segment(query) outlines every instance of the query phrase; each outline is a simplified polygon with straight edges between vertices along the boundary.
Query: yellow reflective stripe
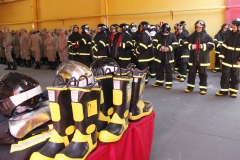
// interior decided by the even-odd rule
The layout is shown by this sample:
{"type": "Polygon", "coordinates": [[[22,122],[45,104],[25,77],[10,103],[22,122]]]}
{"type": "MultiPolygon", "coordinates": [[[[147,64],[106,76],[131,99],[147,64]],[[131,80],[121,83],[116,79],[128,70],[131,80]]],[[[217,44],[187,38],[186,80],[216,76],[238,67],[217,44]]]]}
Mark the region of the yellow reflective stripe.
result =
{"type": "Polygon", "coordinates": [[[82,37],[82,41],[85,43],[83,44],[87,44],[86,40],[83,38],[82,37]]]}
{"type": "Polygon", "coordinates": [[[200,63],[200,66],[210,66],[210,63],[200,63]]]}
{"type": "Polygon", "coordinates": [[[93,44],[90,42],[88,42],[88,44],[93,44]]]}
{"type": "Polygon", "coordinates": [[[195,86],[196,85],[189,84],[187,85],[194,88],[195,86]]]}
{"type": "Polygon", "coordinates": [[[98,41],[105,47],[106,47],[106,45],[102,40],[98,41]]]}
{"type": "Polygon", "coordinates": [[[237,89],[229,88],[229,91],[238,92],[238,90],[237,89]]]}
{"type": "Polygon", "coordinates": [[[153,39],[152,42],[158,42],[158,39],[153,39]]]}
{"type": "Polygon", "coordinates": [[[187,55],[182,55],[181,58],[189,58],[191,56],[187,55]]]}
{"type": "Polygon", "coordinates": [[[133,46],[133,43],[129,41],[125,42],[128,43],[132,46],[133,46]]]}
{"type": "Polygon", "coordinates": [[[10,153],[11,153],[23,150],[28,148],[32,148],[31,147],[44,141],[50,137],[53,131],[53,130],[49,131],[48,131],[44,133],[33,136],[24,140],[18,141],[18,144],[12,144],[11,146],[10,153]]]}
{"type": "Polygon", "coordinates": [[[191,62],[187,63],[190,65],[188,66],[193,66],[193,63],[189,63],[191,62]]]}
{"type": "Polygon", "coordinates": [[[181,39],[179,39],[178,43],[180,46],[180,42],[183,40],[181,39]]]}
{"type": "Polygon", "coordinates": [[[220,54],[220,52],[215,50],[216,55],[217,54],[220,54]]]}
{"type": "Polygon", "coordinates": [[[232,50],[234,50],[234,47],[232,47],[228,46],[227,49],[232,50]]]}
{"type": "Polygon", "coordinates": [[[94,56],[99,59],[99,58],[103,58],[108,56],[94,56]]]}
{"type": "Polygon", "coordinates": [[[233,67],[236,68],[240,68],[240,65],[234,64],[233,63],[233,67]]]}
{"type": "Polygon", "coordinates": [[[147,49],[147,46],[145,44],[141,43],[139,45],[146,49],[147,49]]]}
{"type": "Polygon", "coordinates": [[[170,44],[169,46],[170,52],[174,51],[173,50],[172,46],[170,44]]]}
{"type": "Polygon", "coordinates": [[[220,91],[228,92],[230,90],[228,89],[220,89],[220,91]]]}
{"type": "Polygon", "coordinates": [[[97,56],[93,55],[94,58],[97,58],[97,56]]]}
{"type": "Polygon", "coordinates": [[[68,49],[69,48],[73,45],[69,44],[71,45],[68,45],[68,49]]]}
{"type": "Polygon", "coordinates": [[[156,48],[157,49],[159,49],[161,45],[162,44],[158,44],[156,48]]]}
{"type": "Polygon", "coordinates": [[[203,45],[203,51],[206,51],[207,48],[205,42],[203,45]]]}
{"type": "Polygon", "coordinates": [[[174,82],[167,82],[164,84],[172,84],[174,82]]]}
{"type": "Polygon", "coordinates": [[[155,58],[154,61],[159,62],[157,63],[161,63],[161,60],[155,58]]]}
{"type": "Polygon", "coordinates": [[[218,44],[217,47],[218,47],[222,44],[218,44]]]}
{"type": "Polygon", "coordinates": [[[172,45],[178,45],[178,42],[173,42],[172,45]]]}
{"type": "Polygon", "coordinates": [[[156,82],[160,83],[164,83],[164,80],[156,80],[156,82]]]}
{"type": "Polygon", "coordinates": [[[192,50],[191,46],[193,45],[191,44],[189,44],[188,47],[189,50],[192,50]]]}
{"type": "Polygon", "coordinates": [[[91,54],[89,53],[79,53],[79,55],[87,55],[87,56],[91,54]]]}
{"type": "Polygon", "coordinates": [[[240,48],[236,48],[236,51],[240,51],[240,48]]]}
{"type": "Polygon", "coordinates": [[[208,42],[207,44],[210,44],[214,46],[216,45],[212,42],[208,42]]]}
{"type": "Polygon", "coordinates": [[[184,44],[188,44],[187,40],[186,42],[185,40],[184,44]]]}
{"type": "Polygon", "coordinates": [[[139,54],[140,54],[140,51],[139,53],[137,49],[136,48],[136,53],[139,54]]]}
{"type": "Polygon", "coordinates": [[[224,59],[226,57],[224,55],[220,54],[219,57],[220,58],[224,59]]]}
{"type": "Polygon", "coordinates": [[[207,89],[207,87],[205,86],[199,86],[200,89],[207,89]]]}
{"type": "Polygon", "coordinates": [[[125,43],[122,43],[123,49],[125,49],[125,43]]]}
{"type": "Polygon", "coordinates": [[[153,56],[152,58],[146,59],[140,59],[137,61],[142,62],[147,62],[155,59],[154,58],[153,56]]]}
{"type": "Polygon", "coordinates": [[[219,67],[215,67],[214,69],[219,70],[220,68],[219,67]]]}
{"type": "Polygon", "coordinates": [[[93,45],[92,49],[94,49],[97,53],[98,51],[98,50],[95,45],[94,47],[93,45]]]}
{"type": "Polygon", "coordinates": [[[169,63],[173,63],[175,61],[173,60],[169,60],[169,63]]]}
{"type": "Polygon", "coordinates": [[[120,60],[131,60],[131,58],[125,58],[119,57],[120,60]]]}
{"type": "Polygon", "coordinates": [[[222,44],[224,42],[222,41],[217,41],[222,44]]]}
{"type": "Polygon", "coordinates": [[[76,55],[76,53],[70,52],[69,53],[69,54],[74,55],[76,55]]]}
{"type": "Polygon", "coordinates": [[[227,49],[228,48],[226,44],[222,43],[224,44],[221,45],[227,49]]]}
{"type": "Polygon", "coordinates": [[[94,39],[93,41],[92,39],[92,43],[95,43],[94,39]]]}
{"type": "Polygon", "coordinates": [[[147,46],[149,47],[148,48],[152,47],[152,44],[151,44],[147,46]]]}
{"type": "Polygon", "coordinates": [[[227,67],[232,67],[232,65],[225,62],[222,62],[222,65],[229,66],[227,67]]]}

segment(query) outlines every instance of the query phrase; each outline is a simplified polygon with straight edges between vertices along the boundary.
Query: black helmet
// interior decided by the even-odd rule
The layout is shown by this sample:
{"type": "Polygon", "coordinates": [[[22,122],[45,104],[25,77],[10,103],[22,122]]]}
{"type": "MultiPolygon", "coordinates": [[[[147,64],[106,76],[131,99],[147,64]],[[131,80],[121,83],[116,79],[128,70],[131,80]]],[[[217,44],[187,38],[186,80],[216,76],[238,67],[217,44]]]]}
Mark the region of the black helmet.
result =
{"type": "Polygon", "coordinates": [[[150,24],[148,22],[144,21],[143,20],[140,24],[142,27],[142,31],[149,30],[150,28],[150,24]]]}
{"type": "Polygon", "coordinates": [[[99,23],[101,24],[97,24],[99,25],[96,27],[101,28],[102,33],[103,32],[106,31],[107,27],[105,24],[99,23]]]}
{"type": "Polygon", "coordinates": [[[137,27],[136,23],[132,22],[134,23],[131,23],[129,27],[132,28],[137,28],[137,27]]]}
{"type": "Polygon", "coordinates": [[[89,32],[89,26],[86,24],[85,24],[81,26],[82,31],[85,32],[89,32]]]}
{"type": "Polygon", "coordinates": [[[120,24],[120,28],[122,28],[122,32],[124,32],[128,30],[129,29],[129,25],[125,23],[121,23],[123,24],[120,24]]]}
{"type": "Polygon", "coordinates": [[[9,72],[1,77],[0,80],[0,111],[1,111],[3,115],[10,116],[13,114],[14,109],[18,106],[26,106],[31,108],[35,108],[39,103],[39,101],[41,97],[42,90],[40,85],[38,81],[31,77],[24,74],[19,73],[15,72],[9,72]]]}
{"type": "Polygon", "coordinates": [[[180,21],[179,25],[180,23],[180,25],[184,25],[185,27],[186,23],[185,21],[180,21]]]}
{"type": "Polygon", "coordinates": [[[171,28],[169,24],[168,23],[164,23],[161,27],[162,30],[160,31],[163,33],[169,33],[171,30],[171,28]]]}
{"type": "Polygon", "coordinates": [[[237,18],[231,21],[231,23],[232,25],[237,26],[239,32],[240,28],[240,18],[237,18]]]}
{"type": "Polygon", "coordinates": [[[102,58],[98,59],[97,59],[91,63],[90,68],[94,74],[94,76],[101,75],[114,74],[112,73],[116,72],[119,67],[116,61],[111,58],[107,57],[102,58]]]}
{"type": "Polygon", "coordinates": [[[204,31],[206,27],[206,26],[205,22],[203,20],[199,20],[195,23],[194,27],[195,25],[195,30],[197,26],[198,27],[202,27],[204,31]]]}

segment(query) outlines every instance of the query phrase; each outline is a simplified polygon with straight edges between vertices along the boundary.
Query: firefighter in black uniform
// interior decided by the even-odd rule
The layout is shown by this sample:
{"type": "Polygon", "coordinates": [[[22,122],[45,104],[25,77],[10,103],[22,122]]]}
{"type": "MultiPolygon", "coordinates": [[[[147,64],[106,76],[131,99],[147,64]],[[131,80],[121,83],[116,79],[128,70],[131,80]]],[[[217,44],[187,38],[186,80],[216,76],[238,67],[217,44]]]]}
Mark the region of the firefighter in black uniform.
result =
{"type": "Polygon", "coordinates": [[[195,24],[195,30],[187,39],[184,43],[185,47],[190,50],[189,64],[188,85],[186,89],[184,91],[187,93],[193,91],[195,84],[196,72],[199,71],[199,76],[200,80],[199,85],[200,90],[200,94],[205,95],[207,90],[207,66],[209,66],[210,65],[209,52],[213,49],[215,45],[214,46],[213,40],[211,36],[207,34],[205,30],[206,26],[205,22],[201,20],[198,20],[195,24]]]}
{"type": "Polygon", "coordinates": [[[176,78],[174,79],[181,81],[179,82],[184,82],[186,78],[187,74],[187,67],[189,60],[189,50],[184,47],[183,45],[185,41],[188,37],[189,36],[187,32],[184,32],[184,27],[183,25],[179,25],[178,28],[178,33],[179,33],[177,37],[178,41],[178,56],[180,59],[180,63],[182,64],[180,64],[178,72],[179,72],[178,76],[173,77],[176,78]]]}
{"type": "Polygon", "coordinates": [[[184,21],[180,21],[180,23],[178,23],[184,27],[184,32],[186,32],[189,36],[189,34],[188,30],[186,30],[186,22],[184,21]]]}
{"type": "Polygon", "coordinates": [[[133,45],[132,40],[132,38],[130,34],[128,33],[129,25],[128,25],[124,23],[120,24],[120,34],[116,38],[113,45],[113,50],[112,54],[118,55],[117,56],[117,61],[120,67],[123,68],[127,68],[128,64],[131,63],[131,56],[132,52],[131,50],[133,45]]]}
{"type": "MultiPolygon", "coordinates": [[[[174,69],[174,73],[177,74],[179,73],[179,69],[181,65],[181,57],[180,57],[178,52],[178,48],[177,47],[174,51],[175,64],[174,69]]],[[[178,23],[177,22],[174,26],[174,34],[177,38],[179,34],[178,31],[178,27],[181,25],[178,23]]]]}
{"type": "MultiPolygon", "coordinates": [[[[152,78],[155,78],[156,76],[155,65],[155,61],[153,58],[152,62],[151,60],[149,65],[150,65],[149,73],[152,78]]],[[[151,39],[152,41],[155,36],[157,32],[157,29],[155,25],[151,25],[150,28],[149,32],[151,37],[151,39]]],[[[156,48],[153,46],[152,51],[153,49],[152,55],[153,53],[153,57],[155,57],[156,48]]]]}
{"type": "Polygon", "coordinates": [[[132,36],[132,41],[133,45],[132,48],[131,63],[136,64],[134,65],[138,66],[138,63],[137,58],[135,53],[136,45],[136,39],[138,38],[136,38],[138,34],[137,33],[137,27],[136,22],[135,24],[134,22],[130,24],[129,29],[128,31],[131,36],[132,36]]]}
{"type": "MultiPolygon", "coordinates": [[[[139,29],[140,33],[138,38],[139,38],[136,44],[136,54],[138,62],[138,68],[141,70],[143,70],[149,67],[149,62],[154,59],[152,51],[152,48],[151,37],[148,31],[150,28],[150,24],[148,22],[144,21],[140,23],[139,29]]],[[[146,76],[145,82],[147,85],[148,81],[148,76],[146,76]]]]}
{"type": "Polygon", "coordinates": [[[222,44],[228,32],[227,33],[228,29],[228,24],[223,24],[221,27],[221,28],[217,34],[215,36],[213,42],[214,40],[215,48],[215,67],[213,71],[213,73],[219,72],[220,70],[220,62],[219,55],[221,51],[222,44]]]}
{"type": "Polygon", "coordinates": [[[81,31],[82,36],[81,40],[79,42],[79,48],[80,62],[84,64],[88,67],[90,67],[91,61],[91,40],[92,42],[91,37],[89,31],[89,26],[86,24],[85,24],[81,26],[82,32],[81,31]]]}
{"type": "Polygon", "coordinates": [[[98,24],[97,33],[96,35],[92,41],[93,46],[92,48],[94,53],[93,58],[95,59],[99,59],[105,57],[109,57],[110,53],[110,48],[109,43],[108,36],[106,32],[107,26],[103,24],[98,24]]]}
{"type": "Polygon", "coordinates": [[[82,38],[81,34],[79,32],[79,27],[76,25],[74,25],[73,28],[73,33],[69,36],[68,41],[69,55],[69,59],[72,60],[80,62],[79,47],[79,42],[82,38]]]}
{"type": "Polygon", "coordinates": [[[164,70],[165,68],[166,76],[166,89],[170,89],[172,88],[173,74],[174,53],[174,49],[176,49],[178,45],[177,39],[175,35],[169,31],[172,29],[168,23],[164,23],[161,28],[162,28],[161,32],[158,32],[152,41],[153,44],[156,49],[155,59],[156,73],[156,84],[155,82],[152,86],[154,87],[163,86],[164,82],[164,70]]]}
{"type": "Polygon", "coordinates": [[[228,33],[222,45],[221,52],[219,56],[220,60],[220,63],[222,63],[222,74],[220,84],[221,84],[221,88],[219,92],[216,92],[216,95],[219,96],[228,95],[228,92],[230,92],[230,96],[236,99],[239,88],[240,78],[240,18],[239,18],[232,20],[232,32],[228,33]]]}

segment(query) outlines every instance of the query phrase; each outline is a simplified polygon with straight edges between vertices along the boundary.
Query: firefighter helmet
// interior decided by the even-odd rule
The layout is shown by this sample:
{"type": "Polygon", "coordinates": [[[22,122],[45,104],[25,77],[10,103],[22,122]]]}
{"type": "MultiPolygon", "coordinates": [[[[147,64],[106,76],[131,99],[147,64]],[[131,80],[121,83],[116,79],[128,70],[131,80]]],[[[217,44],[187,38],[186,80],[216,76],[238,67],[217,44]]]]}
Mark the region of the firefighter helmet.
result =
{"type": "Polygon", "coordinates": [[[9,72],[1,77],[0,80],[0,111],[1,111],[3,115],[10,116],[12,115],[14,111],[17,106],[26,106],[31,108],[35,108],[39,102],[39,101],[41,97],[42,90],[40,85],[38,81],[31,77],[17,72],[9,72]]]}
{"type": "Polygon", "coordinates": [[[142,31],[149,30],[150,28],[150,24],[148,22],[144,21],[143,20],[140,24],[142,27],[142,31]]]}
{"type": "Polygon", "coordinates": [[[81,26],[82,31],[85,32],[89,32],[89,26],[86,24],[85,24],[81,26]]]}
{"type": "Polygon", "coordinates": [[[165,33],[169,33],[171,30],[171,28],[169,24],[168,23],[164,23],[161,27],[162,31],[160,32],[165,33]]]}
{"type": "Polygon", "coordinates": [[[206,27],[206,26],[205,22],[202,20],[198,20],[195,24],[195,30],[197,26],[198,27],[202,27],[204,31],[206,27]]]}
{"type": "Polygon", "coordinates": [[[128,30],[129,29],[129,25],[125,23],[122,23],[122,25],[121,23],[119,27],[122,28],[122,32],[124,32],[128,30]]]}
{"type": "Polygon", "coordinates": [[[237,26],[239,32],[240,28],[240,18],[237,18],[231,21],[231,23],[232,25],[237,26]]]}
{"type": "Polygon", "coordinates": [[[104,24],[100,23],[100,25],[99,23],[97,27],[101,29],[101,32],[103,32],[107,30],[107,26],[104,24]]]}

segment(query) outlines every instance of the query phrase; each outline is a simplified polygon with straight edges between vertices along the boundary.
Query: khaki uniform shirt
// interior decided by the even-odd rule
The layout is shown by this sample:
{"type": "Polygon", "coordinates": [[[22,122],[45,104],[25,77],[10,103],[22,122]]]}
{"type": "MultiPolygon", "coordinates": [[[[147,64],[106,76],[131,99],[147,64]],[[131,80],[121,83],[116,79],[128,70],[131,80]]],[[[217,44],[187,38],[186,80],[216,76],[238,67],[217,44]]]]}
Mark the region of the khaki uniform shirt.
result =
{"type": "Polygon", "coordinates": [[[14,36],[13,39],[13,44],[12,42],[14,50],[20,50],[20,38],[22,37],[18,36],[14,36]]]}
{"type": "Polygon", "coordinates": [[[3,46],[7,48],[12,48],[12,35],[8,32],[6,33],[4,33],[3,46]]]}
{"type": "Polygon", "coordinates": [[[44,42],[45,47],[46,45],[46,49],[47,51],[50,50],[54,50],[54,37],[47,37],[44,42]]]}
{"type": "Polygon", "coordinates": [[[31,35],[29,42],[29,46],[31,47],[31,50],[36,50],[41,48],[43,44],[43,42],[41,36],[38,34],[35,34],[31,35]]]}
{"type": "Polygon", "coordinates": [[[56,45],[57,50],[63,50],[63,49],[68,47],[67,42],[68,40],[66,35],[62,36],[61,35],[59,36],[58,37],[56,45]]]}
{"type": "Polygon", "coordinates": [[[22,34],[20,40],[20,45],[22,50],[28,50],[30,48],[28,42],[29,44],[29,36],[26,32],[25,34],[22,34]]]}

